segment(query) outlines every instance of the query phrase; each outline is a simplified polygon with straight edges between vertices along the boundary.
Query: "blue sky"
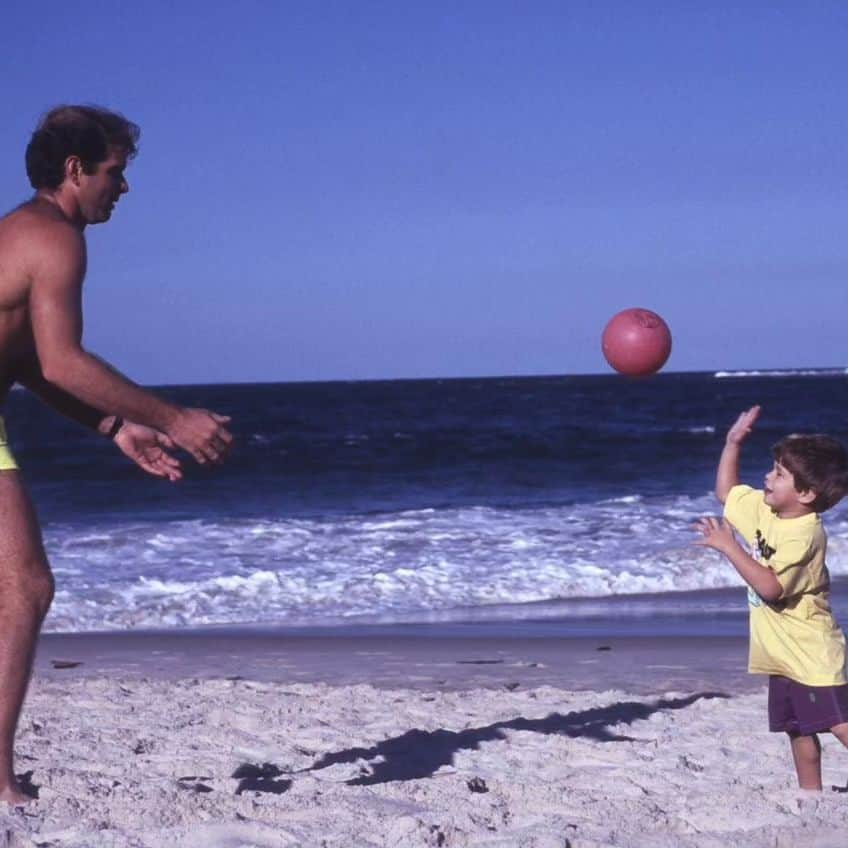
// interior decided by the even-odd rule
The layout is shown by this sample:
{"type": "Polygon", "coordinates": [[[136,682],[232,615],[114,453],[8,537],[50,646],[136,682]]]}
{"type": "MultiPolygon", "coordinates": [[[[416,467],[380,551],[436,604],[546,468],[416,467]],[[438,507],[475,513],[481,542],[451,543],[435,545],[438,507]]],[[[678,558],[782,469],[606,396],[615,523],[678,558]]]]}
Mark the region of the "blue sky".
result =
{"type": "Polygon", "coordinates": [[[22,152],[39,114],[58,102],[93,102],[117,108],[142,126],[142,152],[129,171],[131,190],[107,225],[89,229],[90,265],[86,289],[86,345],[143,383],[170,383],[606,372],[598,341],[606,320],[621,308],[637,305],[658,310],[673,328],[672,370],[848,365],[846,274],[848,270],[848,120],[846,116],[848,8],[844,3],[548,2],[181,2],[38,4],[13,1],[4,7],[0,180],[7,208],[28,197],[22,152]]]}

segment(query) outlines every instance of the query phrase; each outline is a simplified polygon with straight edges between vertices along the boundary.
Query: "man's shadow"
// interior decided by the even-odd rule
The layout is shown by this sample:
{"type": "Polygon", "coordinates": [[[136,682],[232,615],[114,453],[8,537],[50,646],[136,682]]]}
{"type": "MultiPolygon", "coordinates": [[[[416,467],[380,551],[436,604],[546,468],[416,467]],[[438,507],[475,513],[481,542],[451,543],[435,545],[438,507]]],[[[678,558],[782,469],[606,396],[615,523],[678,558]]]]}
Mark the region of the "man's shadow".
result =
{"type": "Polygon", "coordinates": [[[702,692],[684,698],[660,699],[651,703],[629,701],[567,714],[553,713],[541,719],[518,718],[457,732],[441,729],[431,732],[413,729],[399,736],[387,739],[369,748],[351,748],[327,754],[303,771],[313,771],[341,763],[353,763],[361,759],[369,760],[380,757],[381,761],[373,765],[373,773],[345,781],[349,785],[368,785],[430,777],[442,766],[451,764],[456,753],[461,750],[477,750],[481,742],[505,739],[505,730],[526,730],[540,733],[592,738],[600,742],[636,741],[631,737],[613,733],[609,727],[646,719],[658,711],[683,709],[701,699],[726,698],[731,696],[718,692],[702,692]]]}

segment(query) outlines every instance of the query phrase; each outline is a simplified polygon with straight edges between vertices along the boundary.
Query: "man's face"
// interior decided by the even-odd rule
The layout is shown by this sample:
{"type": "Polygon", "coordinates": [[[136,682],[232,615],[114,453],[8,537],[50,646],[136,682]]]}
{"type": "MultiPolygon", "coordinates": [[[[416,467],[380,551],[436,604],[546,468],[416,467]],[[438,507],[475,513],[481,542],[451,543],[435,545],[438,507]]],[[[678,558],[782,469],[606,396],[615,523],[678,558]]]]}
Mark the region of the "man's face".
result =
{"type": "Polygon", "coordinates": [[[109,220],[115,205],[121,196],[130,189],[123,174],[127,164],[127,157],[125,152],[113,149],[107,159],[97,164],[93,174],[81,174],[77,197],[82,215],[87,224],[101,223],[109,220]]]}
{"type": "Polygon", "coordinates": [[[793,474],[776,460],[773,469],[766,475],[764,483],[764,501],[778,515],[795,512],[802,503],[801,499],[802,495],[796,489],[793,474]]]}

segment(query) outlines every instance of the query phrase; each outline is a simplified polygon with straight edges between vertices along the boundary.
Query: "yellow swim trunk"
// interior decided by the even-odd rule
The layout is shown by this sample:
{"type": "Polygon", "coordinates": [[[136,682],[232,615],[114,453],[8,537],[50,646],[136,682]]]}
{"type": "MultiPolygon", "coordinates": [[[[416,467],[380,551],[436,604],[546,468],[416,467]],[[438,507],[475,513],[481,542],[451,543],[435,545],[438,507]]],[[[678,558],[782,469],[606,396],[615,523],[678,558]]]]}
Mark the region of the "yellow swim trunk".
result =
{"type": "Polygon", "coordinates": [[[18,466],[12,454],[8,444],[7,436],[3,419],[0,416],[0,471],[16,470],[18,466]]]}

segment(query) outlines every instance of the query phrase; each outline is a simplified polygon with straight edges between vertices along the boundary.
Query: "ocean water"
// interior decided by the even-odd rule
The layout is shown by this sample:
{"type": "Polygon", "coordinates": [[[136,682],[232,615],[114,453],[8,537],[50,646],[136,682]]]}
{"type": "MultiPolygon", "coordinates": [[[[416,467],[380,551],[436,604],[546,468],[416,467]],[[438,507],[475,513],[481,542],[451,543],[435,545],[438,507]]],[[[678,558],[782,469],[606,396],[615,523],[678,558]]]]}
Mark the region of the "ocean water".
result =
{"type": "MultiPolygon", "coordinates": [[[[174,486],[142,475],[106,442],[61,419],[23,391],[13,391],[5,410],[10,437],[42,519],[58,591],[45,629],[67,631],[219,625],[323,626],[356,623],[590,621],[596,616],[633,617],[649,622],[674,614],[680,631],[698,632],[698,620],[724,621],[742,633],[746,601],[735,573],[717,554],[693,546],[692,521],[719,510],[710,491],[725,430],[743,407],[760,402],[763,420],[744,451],[742,480],[758,486],[771,462],[770,445],[787,432],[824,431],[848,441],[848,374],[840,369],[770,373],[667,374],[639,381],[603,376],[164,387],[161,392],[182,404],[204,406],[232,415],[237,444],[226,466],[213,470],[186,464],[186,480],[174,486]]],[[[825,516],[830,538],[829,564],[839,598],[848,584],[848,507],[841,505],[825,516]]]]}

